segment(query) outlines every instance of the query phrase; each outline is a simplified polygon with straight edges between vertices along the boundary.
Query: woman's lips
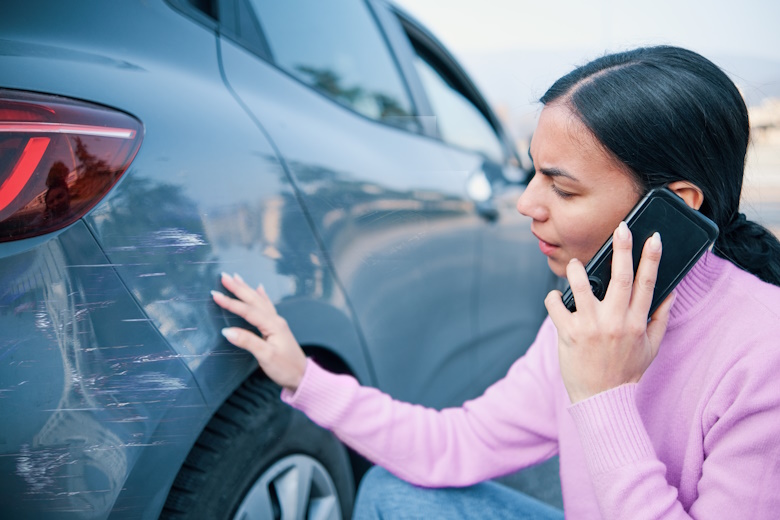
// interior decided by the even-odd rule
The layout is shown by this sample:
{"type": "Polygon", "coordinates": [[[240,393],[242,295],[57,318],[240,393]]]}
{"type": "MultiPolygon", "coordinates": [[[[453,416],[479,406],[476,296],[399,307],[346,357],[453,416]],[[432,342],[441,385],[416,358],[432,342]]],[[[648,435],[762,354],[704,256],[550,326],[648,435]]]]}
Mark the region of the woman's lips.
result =
{"type": "Polygon", "coordinates": [[[539,241],[539,247],[541,251],[544,255],[549,256],[553,254],[560,247],[549,243],[545,241],[536,235],[534,234],[539,241]]]}

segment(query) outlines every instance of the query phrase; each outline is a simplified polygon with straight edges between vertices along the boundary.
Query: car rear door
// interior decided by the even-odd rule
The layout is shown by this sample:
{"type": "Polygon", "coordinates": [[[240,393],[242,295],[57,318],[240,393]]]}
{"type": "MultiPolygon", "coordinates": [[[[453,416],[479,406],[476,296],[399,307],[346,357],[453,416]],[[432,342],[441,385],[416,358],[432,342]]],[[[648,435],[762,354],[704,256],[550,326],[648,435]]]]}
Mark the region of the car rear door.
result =
{"type": "Polygon", "coordinates": [[[221,55],[226,80],[277,148],[359,322],[378,386],[397,398],[438,407],[457,404],[474,392],[473,366],[476,359],[474,310],[477,231],[483,223],[467,191],[470,172],[453,167],[447,158],[447,146],[428,135],[422,118],[370,5],[360,0],[322,2],[249,0],[224,3],[220,16],[223,21],[221,55]]]}

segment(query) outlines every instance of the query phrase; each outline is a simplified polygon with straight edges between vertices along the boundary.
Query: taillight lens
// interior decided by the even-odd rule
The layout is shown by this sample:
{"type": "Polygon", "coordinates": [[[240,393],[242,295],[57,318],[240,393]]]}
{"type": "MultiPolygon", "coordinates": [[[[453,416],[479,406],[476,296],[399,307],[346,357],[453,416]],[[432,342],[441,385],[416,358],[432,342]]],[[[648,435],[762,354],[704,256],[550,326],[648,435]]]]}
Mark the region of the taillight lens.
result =
{"type": "Polygon", "coordinates": [[[45,234],[65,227],[83,216],[100,201],[128,168],[140,145],[143,133],[141,123],[129,115],[114,110],[65,98],[0,89],[0,243],[45,234]]]}

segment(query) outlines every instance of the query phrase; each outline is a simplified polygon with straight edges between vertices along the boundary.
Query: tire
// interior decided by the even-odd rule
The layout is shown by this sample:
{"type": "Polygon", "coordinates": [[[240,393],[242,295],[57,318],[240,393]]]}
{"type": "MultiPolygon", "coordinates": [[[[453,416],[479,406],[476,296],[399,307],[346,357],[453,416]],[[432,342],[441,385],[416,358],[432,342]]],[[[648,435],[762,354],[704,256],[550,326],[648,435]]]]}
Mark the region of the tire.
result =
{"type": "Polygon", "coordinates": [[[351,517],[354,496],[353,476],[346,449],[331,433],[317,426],[301,413],[281,402],[279,398],[280,388],[267,379],[260,371],[252,376],[222,405],[201,434],[175,479],[161,514],[160,519],[299,519],[310,518],[334,520],[351,517]]]}

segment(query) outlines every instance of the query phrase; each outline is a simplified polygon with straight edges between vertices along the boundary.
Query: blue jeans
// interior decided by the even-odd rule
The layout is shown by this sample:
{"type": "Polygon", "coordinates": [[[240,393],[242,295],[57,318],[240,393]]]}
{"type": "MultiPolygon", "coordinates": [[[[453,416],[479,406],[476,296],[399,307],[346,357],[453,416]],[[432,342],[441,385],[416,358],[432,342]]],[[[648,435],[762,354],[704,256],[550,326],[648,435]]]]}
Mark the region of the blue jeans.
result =
{"type": "Polygon", "coordinates": [[[495,519],[562,520],[564,516],[562,511],[508,487],[490,481],[463,488],[421,488],[408,483],[394,476],[386,470],[378,466],[374,466],[366,474],[361,482],[356,500],[353,520],[378,519],[495,519]]]}

